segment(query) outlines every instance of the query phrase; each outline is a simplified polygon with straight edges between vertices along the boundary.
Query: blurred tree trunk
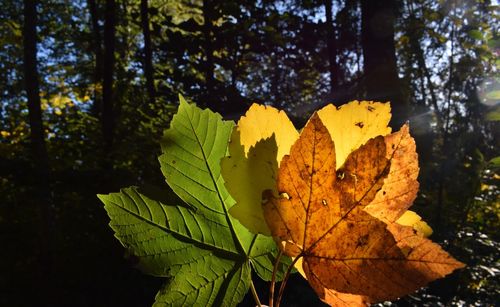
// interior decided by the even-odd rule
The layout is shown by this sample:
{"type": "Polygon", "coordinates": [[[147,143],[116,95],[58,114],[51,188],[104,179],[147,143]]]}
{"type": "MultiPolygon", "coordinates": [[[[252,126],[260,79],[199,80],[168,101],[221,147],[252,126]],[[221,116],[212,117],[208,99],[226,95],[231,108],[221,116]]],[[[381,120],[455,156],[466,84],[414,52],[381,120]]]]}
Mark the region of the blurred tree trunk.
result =
{"type": "Polygon", "coordinates": [[[208,0],[203,0],[203,11],[204,23],[202,28],[204,39],[204,46],[206,58],[205,66],[205,75],[206,91],[204,100],[201,104],[208,107],[215,111],[220,112],[222,111],[223,106],[219,104],[220,99],[214,98],[215,81],[214,76],[214,69],[213,47],[212,40],[213,28],[212,24],[213,16],[213,5],[212,1],[208,0]]]}
{"type": "MultiPolygon", "coordinates": [[[[29,116],[31,151],[32,160],[34,165],[34,183],[36,188],[35,192],[36,194],[35,199],[39,199],[41,213],[40,226],[40,263],[39,267],[41,276],[46,282],[50,282],[50,278],[52,269],[52,237],[53,217],[51,208],[52,202],[50,192],[50,177],[49,162],[45,139],[45,134],[42,116],[41,102],[40,97],[37,54],[37,17],[36,6],[37,4],[35,0],[24,0],[23,50],[24,63],[24,85],[26,90],[29,116]]],[[[48,293],[42,293],[43,296],[48,296],[48,293]]]]}
{"type": "Polygon", "coordinates": [[[150,104],[154,104],[155,97],[154,76],[152,57],[151,39],[150,30],[148,8],[148,0],[141,0],[140,7],[141,19],[141,23],[144,40],[144,70],[146,82],[146,86],[149,98],[150,104]]]}
{"type": "Polygon", "coordinates": [[[361,41],[363,50],[364,64],[364,86],[366,93],[366,99],[385,102],[390,100],[393,112],[393,119],[391,123],[393,126],[398,127],[407,120],[408,104],[404,98],[398,73],[394,37],[394,29],[395,17],[397,9],[395,0],[361,0],[362,23],[361,30],[361,41]]]}
{"type": "Polygon", "coordinates": [[[114,0],[106,0],[105,5],[104,43],[103,83],[103,103],[101,121],[104,144],[105,156],[108,156],[109,152],[112,148],[114,133],[113,93],[115,62],[115,37],[116,15],[116,6],[114,0]]]}
{"type": "MultiPolygon", "coordinates": [[[[413,1],[407,1],[406,3],[408,8],[409,16],[407,21],[408,25],[408,32],[407,34],[410,40],[410,44],[413,55],[418,65],[418,71],[421,82],[421,93],[426,101],[426,95],[425,82],[427,85],[430,97],[430,101],[435,113],[439,132],[443,134],[443,119],[438,103],[435,87],[431,77],[431,74],[425,60],[425,55],[421,43],[425,26],[424,20],[418,18],[414,11],[414,5],[413,1]]],[[[422,10],[424,6],[422,3],[420,9],[422,10]]]]}
{"type": "MultiPolygon", "coordinates": [[[[329,63],[330,85],[330,97],[334,97],[339,86],[340,82],[339,70],[339,66],[337,62],[337,49],[336,34],[335,27],[333,23],[332,0],[324,0],[324,4],[326,16],[327,40],[327,46],[329,63]]],[[[334,100],[333,103],[337,103],[334,100]]]]}
{"type": "Polygon", "coordinates": [[[95,58],[94,86],[94,93],[92,111],[95,117],[100,117],[102,110],[102,90],[103,68],[102,57],[103,57],[101,32],[99,24],[99,18],[97,5],[95,0],[88,0],[88,5],[90,13],[91,19],[91,27],[93,35],[93,40],[92,45],[94,50],[95,58]]]}

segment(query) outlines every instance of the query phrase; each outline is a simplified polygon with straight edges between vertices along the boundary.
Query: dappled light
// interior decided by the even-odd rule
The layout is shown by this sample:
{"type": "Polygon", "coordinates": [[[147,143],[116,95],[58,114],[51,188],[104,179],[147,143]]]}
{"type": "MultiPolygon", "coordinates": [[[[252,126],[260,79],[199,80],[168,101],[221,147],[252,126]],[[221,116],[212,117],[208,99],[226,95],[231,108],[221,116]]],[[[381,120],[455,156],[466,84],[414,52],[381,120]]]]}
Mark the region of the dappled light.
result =
{"type": "MultiPolygon", "coordinates": [[[[0,306],[148,306],[155,303],[171,306],[241,306],[278,305],[278,295],[282,306],[315,306],[370,303],[394,306],[494,306],[500,296],[498,255],[500,247],[500,60],[498,1],[449,0],[443,1],[413,0],[232,1],[212,0],[0,0],[0,259],[0,306]],[[317,205],[326,216],[334,216],[333,198],[372,179],[368,203],[349,216],[382,236],[365,237],[364,228],[337,238],[346,247],[354,241],[366,254],[379,251],[382,245],[405,233],[416,239],[390,253],[421,279],[408,281],[384,259],[380,264],[356,262],[352,271],[335,262],[341,250],[333,246],[304,250],[304,225],[293,224],[301,231],[281,234],[289,224],[269,223],[262,205],[276,203],[274,215],[294,213],[277,205],[297,202],[296,191],[280,190],[277,180],[284,177],[283,161],[300,161],[302,152],[289,153],[314,116],[319,131],[327,130],[335,145],[335,181],[351,183],[328,188],[317,205]],[[432,246],[433,254],[447,259],[447,264],[429,271],[413,271],[412,244],[418,241],[432,246]],[[364,176],[347,176],[343,162],[353,166],[356,155],[372,157],[363,163],[364,176]],[[385,160],[395,161],[392,168],[406,171],[406,176],[380,168],[385,160]],[[362,268],[373,278],[354,285],[348,277],[362,276],[362,268]],[[399,277],[379,287],[384,274],[389,272],[399,277]],[[304,263],[300,268],[307,281],[291,266],[292,261],[304,263]],[[400,151],[387,149],[393,145],[408,149],[404,158],[400,151]],[[321,265],[310,257],[327,254],[321,265]],[[281,279],[288,280],[280,294],[281,279]]],[[[290,181],[307,176],[307,165],[293,170],[290,181]]],[[[313,226],[328,227],[328,223],[322,220],[313,226]]]]}

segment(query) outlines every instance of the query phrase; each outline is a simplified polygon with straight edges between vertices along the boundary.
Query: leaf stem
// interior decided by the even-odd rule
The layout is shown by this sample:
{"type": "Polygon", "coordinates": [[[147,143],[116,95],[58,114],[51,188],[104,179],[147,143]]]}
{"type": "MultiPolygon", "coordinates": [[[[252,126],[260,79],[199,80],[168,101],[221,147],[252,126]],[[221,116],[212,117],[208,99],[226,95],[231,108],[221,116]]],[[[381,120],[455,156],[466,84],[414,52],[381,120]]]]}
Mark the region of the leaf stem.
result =
{"type": "Polygon", "coordinates": [[[295,263],[302,257],[302,254],[299,254],[292,262],[288,268],[285,274],[282,282],[280,286],[280,289],[278,294],[277,301],[275,307],[279,307],[281,302],[281,301],[284,291],[285,286],[288,280],[289,276],[291,272],[294,267],[295,263]]]}
{"type": "Polygon", "coordinates": [[[273,307],[274,301],[274,292],[276,280],[276,276],[279,265],[283,252],[280,248],[278,254],[279,255],[277,255],[273,270],[269,294],[269,307],[273,307]]]}
{"type": "Polygon", "coordinates": [[[256,303],[258,307],[262,307],[262,306],[257,293],[254,285],[253,280],[251,280],[250,287],[254,300],[256,303]]]}

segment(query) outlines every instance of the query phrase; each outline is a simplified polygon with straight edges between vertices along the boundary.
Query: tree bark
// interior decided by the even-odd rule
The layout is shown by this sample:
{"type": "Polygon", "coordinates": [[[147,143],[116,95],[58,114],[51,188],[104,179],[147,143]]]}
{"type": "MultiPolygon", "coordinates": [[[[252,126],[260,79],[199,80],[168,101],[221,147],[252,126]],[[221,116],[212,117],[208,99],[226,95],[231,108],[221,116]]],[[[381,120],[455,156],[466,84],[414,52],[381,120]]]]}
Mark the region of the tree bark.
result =
{"type": "Polygon", "coordinates": [[[149,21],[148,6],[148,0],[141,0],[140,7],[141,19],[141,23],[144,40],[144,70],[146,82],[146,86],[149,98],[149,103],[153,104],[155,100],[154,74],[152,56],[151,38],[149,21]]]}
{"type": "Polygon", "coordinates": [[[337,53],[336,34],[335,27],[333,23],[332,0],[324,0],[324,4],[326,16],[327,39],[326,37],[329,63],[330,85],[330,96],[333,98],[339,86],[340,79],[339,70],[339,66],[337,62],[337,53]]]}
{"type": "Polygon", "coordinates": [[[93,35],[93,40],[92,45],[94,50],[95,58],[94,85],[94,95],[93,100],[92,113],[97,117],[101,116],[102,108],[102,92],[103,66],[102,56],[103,58],[102,41],[101,32],[99,24],[99,18],[96,0],[88,0],[88,5],[91,18],[91,27],[93,35]]]}
{"type": "Polygon", "coordinates": [[[207,106],[216,111],[221,111],[222,107],[218,102],[218,99],[212,99],[215,95],[214,90],[215,90],[214,67],[213,46],[212,42],[213,30],[212,22],[213,18],[213,3],[209,0],[203,0],[203,11],[204,23],[203,28],[204,42],[204,46],[206,58],[205,67],[206,96],[205,97],[206,101],[202,102],[202,104],[207,106]]]}
{"type": "Polygon", "coordinates": [[[116,15],[116,6],[114,0],[106,0],[105,5],[104,43],[103,84],[103,103],[101,121],[105,154],[108,154],[112,147],[114,135],[114,118],[113,93],[115,62],[115,37],[116,15]]]}
{"type": "MultiPolygon", "coordinates": [[[[31,154],[34,167],[34,172],[35,194],[33,198],[39,201],[40,206],[39,208],[41,217],[40,222],[40,250],[39,259],[40,263],[39,267],[41,276],[46,282],[50,282],[53,261],[52,242],[53,215],[51,210],[52,202],[50,194],[50,175],[49,162],[45,139],[45,131],[42,118],[42,114],[39,85],[39,79],[37,67],[38,63],[37,58],[37,34],[36,30],[37,24],[36,0],[24,0],[24,13],[23,36],[24,82],[27,98],[30,132],[31,154]]],[[[51,296],[47,293],[42,293],[42,296],[51,296]]]]}
{"type": "Polygon", "coordinates": [[[397,9],[395,0],[361,0],[362,23],[361,40],[363,50],[364,64],[364,86],[366,93],[366,99],[385,102],[390,100],[393,111],[393,116],[392,125],[398,127],[407,120],[408,104],[404,98],[398,73],[394,37],[394,30],[395,14],[397,9]]]}
{"type": "MultiPolygon", "coordinates": [[[[433,81],[432,81],[430,72],[426,64],[424,52],[420,44],[421,37],[412,31],[409,35],[411,43],[411,47],[414,53],[414,55],[418,64],[420,76],[423,84],[424,76],[429,90],[431,106],[433,106],[438,126],[439,132],[443,134],[443,119],[438,105],[438,101],[433,81]]],[[[414,20],[416,18],[414,16],[410,16],[410,20],[414,20]]],[[[420,21],[415,21],[416,24],[420,21]]],[[[421,92],[425,95],[424,91],[421,92]]]]}

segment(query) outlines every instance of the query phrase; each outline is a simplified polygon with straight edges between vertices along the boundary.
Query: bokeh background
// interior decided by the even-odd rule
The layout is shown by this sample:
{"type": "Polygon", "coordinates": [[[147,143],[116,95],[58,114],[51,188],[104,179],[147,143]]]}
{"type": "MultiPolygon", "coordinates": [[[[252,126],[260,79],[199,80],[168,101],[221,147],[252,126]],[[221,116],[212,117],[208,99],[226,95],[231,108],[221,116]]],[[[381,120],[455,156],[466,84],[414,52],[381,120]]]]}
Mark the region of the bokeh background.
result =
{"type": "MultiPolygon", "coordinates": [[[[160,136],[176,111],[179,93],[202,107],[209,107],[229,119],[237,119],[254,101],[285,109],[299,129],[313,111],[329,103],[340,105],[353,99],[391,101],[394,117],[391,124],[395,129],[408,120],[416,140],[421,168],[419,195],[413,207],[435,230],[432,238],[468,267],[401,300],[384,305],[459,306],[493,306],[500,301],[499,167],[500,75],[499,7],[497,1],[445,0],[295,0],[291,1],[217,0],[0,0],[0,306],[150,306],[163,280],[139,273],[107,225],[109,220],[95,194],[116,191],[121,187],[146,183],[165,186],[157,160],[160,136]]],[[[284,304],[288,306],[322,306],[306,282],[296,275],[289,284],[284,304]]],[[[261,298],[267,297],[267,285],[255,278],[261,298]]],[[[241,306],[253,306],[250,297],[241,306]]]]}

